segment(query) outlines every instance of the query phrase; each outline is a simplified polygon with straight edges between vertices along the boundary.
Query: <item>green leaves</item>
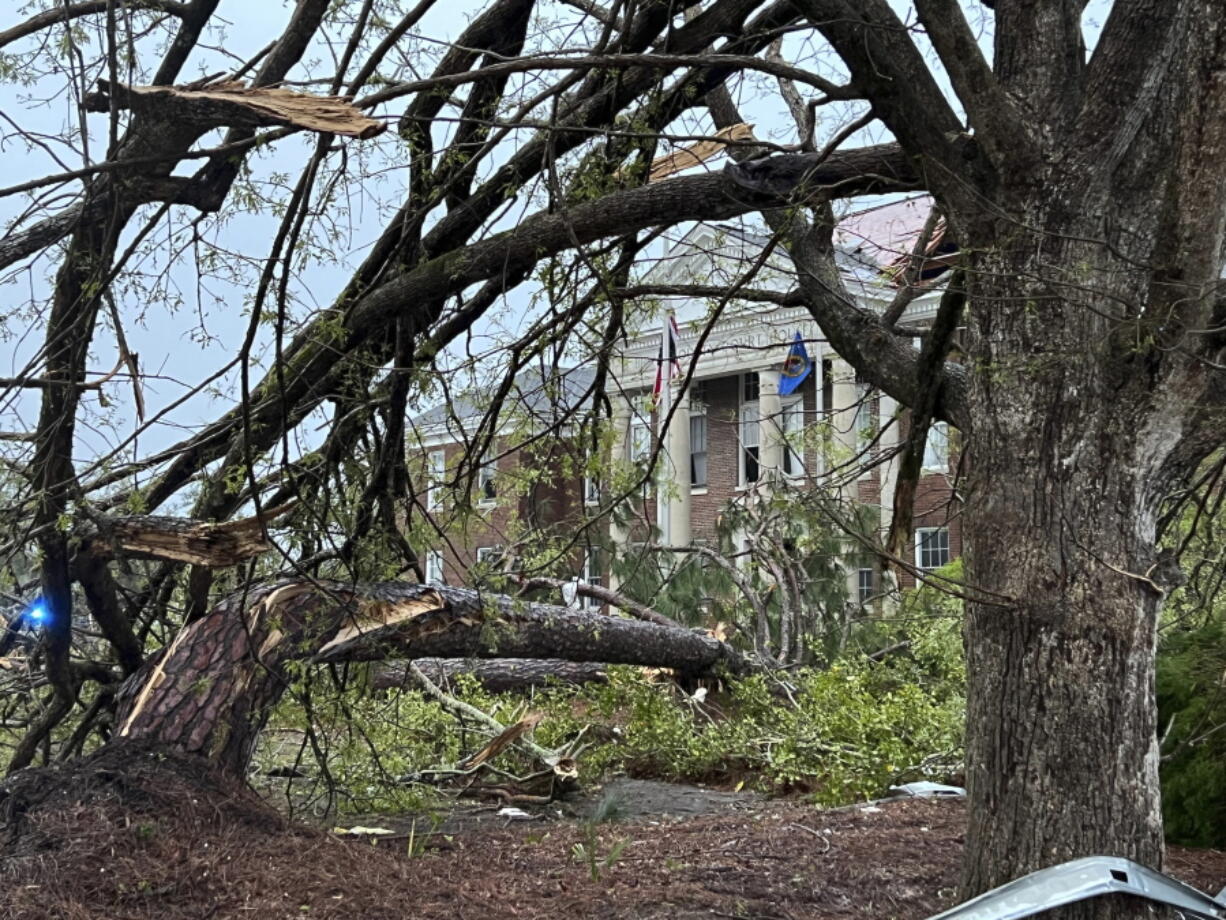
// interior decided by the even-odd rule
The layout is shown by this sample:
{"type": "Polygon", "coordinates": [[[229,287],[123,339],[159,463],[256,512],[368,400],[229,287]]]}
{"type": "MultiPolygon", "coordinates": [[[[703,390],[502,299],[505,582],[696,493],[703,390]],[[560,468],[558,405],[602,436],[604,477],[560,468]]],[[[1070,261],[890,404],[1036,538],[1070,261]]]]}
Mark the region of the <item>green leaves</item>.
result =
{"type": "MultiPolygon", "coordinates": [[[[890,784],[911,779],[947,779],[919,767],[927,762],[959,763],[964,709],[961,687],[943,668],[930,674],[916,657],[880,662],[847,658],[828,670],[789,672],[789,692],[782,692],[773,677],[760,676],[739,682],[699,703],[669,681],[654,682],[635,667],[610,667],[608,686],[554,687],[534,693],[532,708],[546,713],[535,735],[542,747],[560,747],[580,734],[599,741],[583,750],[581,761],[585,782],[620,773],[689,782],[740,783],[765,790],[806,790],[827,805],[882,795],[890,784]]],[[[360,679],[329,699],[317,684],[312,694],[311,723],[343,811],[364,812],[421,806],[422,789],[401,783],[402,776],[452,764],[487,741],[412,690],[375,697],[360,679]]],[[[522,712],[522,695],[485,693],[471,679],[461,679],[455,694],[508,725],[522,712]]],[[[301,706],[288,699],[266,736],[261,766],[284,765],[286,751],[278,754],[268,741],[306,727],[301,706]]],[[[594,880],[615,862],[619,847],[603,852],[592,839],[574,858],[595,869],[594,880]]],[[[498,766],[516,775],[532,770],[529,761],[508,750],[498,766]]]]}

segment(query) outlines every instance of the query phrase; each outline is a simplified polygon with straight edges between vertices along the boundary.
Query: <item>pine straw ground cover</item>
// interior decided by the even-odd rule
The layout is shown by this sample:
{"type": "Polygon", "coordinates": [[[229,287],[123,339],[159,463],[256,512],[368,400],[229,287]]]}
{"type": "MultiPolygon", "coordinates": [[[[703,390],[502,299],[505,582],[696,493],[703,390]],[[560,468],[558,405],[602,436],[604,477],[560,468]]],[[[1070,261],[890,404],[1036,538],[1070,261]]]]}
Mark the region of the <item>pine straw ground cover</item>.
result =
{"type": "MultiPolygon", "coordinates": [[[[90,920],[233,918],[408,918],[462,920],[481,918],[820,918],[923,918],[952,904],[966,816],[957,801],[909,800],[886,804],[879,811],[851,809],[824,812],[798,801],[771,801],[749,811],[668,821],[585,825],[533,822],[433,839],[425,851],[400,839],[373,846],[290,824],[245,789],[215,776],[195,760],[139,748],[115,747],[67,767],[18,774],[0,787],[0,918],[90,920]],[[620,856],[593,879],[586,864],[575,860],[574,845],[594,843],[598,860],[624,840],[620,856]]],[[[1173,850],[1171,872],[1213,893],[1226,881],[1226,853],[1173,850]]]]}

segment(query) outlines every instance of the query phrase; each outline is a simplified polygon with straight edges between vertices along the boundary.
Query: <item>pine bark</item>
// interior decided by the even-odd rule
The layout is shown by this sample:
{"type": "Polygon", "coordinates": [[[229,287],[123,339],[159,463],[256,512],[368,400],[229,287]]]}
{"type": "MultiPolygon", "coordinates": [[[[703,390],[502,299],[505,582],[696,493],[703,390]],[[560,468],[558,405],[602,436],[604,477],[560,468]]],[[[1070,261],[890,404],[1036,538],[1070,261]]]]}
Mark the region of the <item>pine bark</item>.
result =
{"type": "MultiPolygon", "coordinates": [[[[575,662],[556,659],[490,659],[426,658],[415,662],[433,683],[445,686],[455,682],[461,676],[471,676],[487,691],[496,693],[523,690],[557,684],[575,685],[608,683],[608,674],[603,664],[592,662],[575,662]]],[[[414,686],[402,661],[377,666],[371,678],[371,689],[382,690],[414,686]]]]}

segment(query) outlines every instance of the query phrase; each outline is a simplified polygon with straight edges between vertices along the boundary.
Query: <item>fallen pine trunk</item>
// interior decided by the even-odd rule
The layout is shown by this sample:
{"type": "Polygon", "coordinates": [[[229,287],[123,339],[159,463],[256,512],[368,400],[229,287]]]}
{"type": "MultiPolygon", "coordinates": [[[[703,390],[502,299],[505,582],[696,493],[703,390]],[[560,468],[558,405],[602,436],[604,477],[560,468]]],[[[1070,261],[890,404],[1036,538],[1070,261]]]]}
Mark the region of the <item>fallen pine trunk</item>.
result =
{"type": "MultiPolygon", "coordinates": [[[[436,684],[447,685],[461,675],[471,676],[488,692],[496,693],[542,687],[552,684],[580,685],[592,683],[605,684],[608,679],[604,664],[589,662],[578,662],[556,659],[531,659],[509,658],[486,659],[424,658],[415,661],[419,668],[436,684]]],[[[413,686],[413,682],[407,673],[407,665],[402,661],[391,661],[377,667],[371,676],[371,688],[381,690],[413,686]]]]}
{"type": "Polygon", "coordinates": [[[117,737],[147,739],[206,756],[231,773],[244,773],[257,735],[288,683],[291,661],[325,662],[398,658],[542,658],[666,667],[687,675],[742,673],[750,668],[741,655],[725,643],[693,631],[456,588],[395,583],[363,585],[294,579],[254,587],[225,599],[206,616],[184,627],[168,647],[129,679],[120,695],[117,737]]]}

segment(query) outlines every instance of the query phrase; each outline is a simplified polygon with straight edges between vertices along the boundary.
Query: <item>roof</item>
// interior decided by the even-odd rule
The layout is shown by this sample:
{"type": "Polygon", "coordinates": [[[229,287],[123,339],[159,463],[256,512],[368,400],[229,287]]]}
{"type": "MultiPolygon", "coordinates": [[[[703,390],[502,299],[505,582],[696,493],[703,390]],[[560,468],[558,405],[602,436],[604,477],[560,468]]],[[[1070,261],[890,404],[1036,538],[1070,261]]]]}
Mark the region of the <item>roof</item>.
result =
{"type": "MultiPolygon", "coordinates": [[[[595,368],[589,365],[573,367],[535,367],[523,371],[515,377],[504,401],[520,413],[548,424],[558,423],[582,410],[584,402],[590,400],[590,392],[596,373],[595,368]]],[[[496,387],[492,386],[478,391],[452,394],[446,402],[413,417],[413,424],[420,429],[446,428],[450,424],[458,423],[461,428],[484,417],[491,407],[490,400],[496,387]]]]}
{"type": "MultiPolygon", "coordinates": [[[[834,232],[834,241],[839,252],[854,256],[866,263],[874,266],[892,282],[900,269],[914,249],[933,206],[931,196],[923,195],[904,199],[847,215],[837,225],[834,232]]],[[[925,253],[937,257],[949,254],[956,247],[946,237],[944,220],[939,220],[934,228],[925,253]]],[[[923,277],[937,277],[948,265],[940,260],[936,269],[926,269],[923,277]]]]}
{"type": "MultiPolygon", "coordinates": [[[[840,219],[834,231],[835,261],[847,284],[860,291],[896,285],[898,270],[913,250],[934,204],[930,196],[922,194],[851,213],[840,219]]],[[[704,279],[704,283],[734,282],[757,257],[773,237],[742,223],[699,224],[689,230],[643,278],[646,283],[681,281],[685,278],[704,279]]],[[[793,287],[795,274],[791,261],[783,254],[771,257],[749,286],[774,288],[793,287]]],[[[952,242],[945,238],[944,223],[939,221],[926,250],[934,256],[943,256],[953,250],[952,242]]],[[[942,260],[923,273],[925,278],[937,277],[947,266],[942,260]]]]}

